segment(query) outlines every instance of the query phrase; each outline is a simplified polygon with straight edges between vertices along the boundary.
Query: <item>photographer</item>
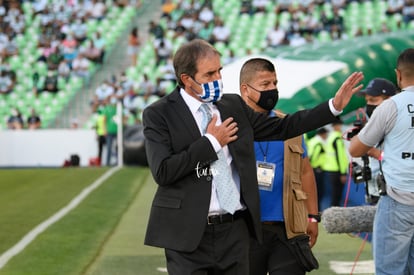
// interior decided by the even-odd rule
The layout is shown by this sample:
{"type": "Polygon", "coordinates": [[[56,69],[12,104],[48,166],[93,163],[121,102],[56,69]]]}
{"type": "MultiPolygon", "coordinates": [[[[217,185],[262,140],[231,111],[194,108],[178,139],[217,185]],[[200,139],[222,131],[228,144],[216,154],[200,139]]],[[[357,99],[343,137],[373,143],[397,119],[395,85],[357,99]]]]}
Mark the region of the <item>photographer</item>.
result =
{"type": "MultiPolygon", "coordinates": [[[[381,142],[370,149],[362,158],[364,165],[363,167],[354,164],[353,169],[354,183],[365,182],[367,190],[366,199],[367,203],[372,204],[376,204],[380,196],[377,181],[377,177],[380,172],[381,150],[381,142]]],[[[385,100],[396,94],[397,88],[393,83],[386,79],[382,78],[375,78],[370,81],[365,89],[360,91],[357,95],[365,97],[366,103],[365,113],[368,118],[370,118],[375,108],[385,100]]],[[[358,133],[364,125],[360,119],[356,124],[360,125],[357,129],[358,133]]]]}
{"type": "Polygon", "coordinates": [[[396,95],[386,100],[377,108],[368,122],[358,135],[352,138],[349,150],[351,156],[358,157],[367,153],[375,145],[383,140],[383,155],[381,163],[386,185],[386,194],[381,195],[377,205],[373,229],[373,249],[376,275],[389,274],[398,275],[414,273],[414,187],[414,62],[414,47],[405,50],[399,55],[395,71],[398,85],[402,91],[396,95]]]}

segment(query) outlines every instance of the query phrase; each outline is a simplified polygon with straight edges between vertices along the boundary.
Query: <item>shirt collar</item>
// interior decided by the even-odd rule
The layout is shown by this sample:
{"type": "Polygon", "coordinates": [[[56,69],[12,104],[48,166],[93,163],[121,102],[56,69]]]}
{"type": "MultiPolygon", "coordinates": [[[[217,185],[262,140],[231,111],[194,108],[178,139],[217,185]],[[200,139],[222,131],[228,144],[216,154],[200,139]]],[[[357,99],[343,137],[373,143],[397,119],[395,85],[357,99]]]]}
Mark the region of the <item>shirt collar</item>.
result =
{"type": "Polygon", "coordinates": [[[180,90],[180,93],[183,98],[183,99],[187,105],[190,109],[190,110],[193,114],[197,112],[198,111],[200,106],[201,106],[202,102],[189,95],[182,87],[180,90]]]}

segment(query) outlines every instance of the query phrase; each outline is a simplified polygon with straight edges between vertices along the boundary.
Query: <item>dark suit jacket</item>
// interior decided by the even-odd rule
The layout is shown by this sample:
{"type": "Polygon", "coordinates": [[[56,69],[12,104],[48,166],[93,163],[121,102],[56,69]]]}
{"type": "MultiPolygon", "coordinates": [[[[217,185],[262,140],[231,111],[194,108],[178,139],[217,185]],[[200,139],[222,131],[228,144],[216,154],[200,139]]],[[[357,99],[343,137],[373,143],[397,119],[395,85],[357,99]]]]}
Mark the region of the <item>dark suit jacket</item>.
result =
{"type": "MultiPolygon", "coordinates": [[[[144,133],[145,137],[147,157],[152,174],[158,186],[153,202],[146,234],[145,244],[186,252],[194,251],[200,242],[206,226],[211,194],[211,177],[197,175],[196,167],[208,168],[210,163],[217,159],[217,155],[208,139],[202,136],[190,110],[179,93],[179,89],[176,90],[145,109],[143,115],[144,133]]],[[[256,174],[256,162],[253,141],[278,139],[283,140],[299,135],[322,126],[337,119],[330,111],[327,101],[310,110],[301,111],[283,118],[271,117],[255,112],[247,106],[238,94],[225,94],[216,105],[220,112],[222,121],[232,116],[238,124],[238,139],[228,145],[234,164],[240,176],[241,201],[246,205],[249,213],[247,220],[252,236],[260,240],[260,212],[259,195],[256,174]]]]}

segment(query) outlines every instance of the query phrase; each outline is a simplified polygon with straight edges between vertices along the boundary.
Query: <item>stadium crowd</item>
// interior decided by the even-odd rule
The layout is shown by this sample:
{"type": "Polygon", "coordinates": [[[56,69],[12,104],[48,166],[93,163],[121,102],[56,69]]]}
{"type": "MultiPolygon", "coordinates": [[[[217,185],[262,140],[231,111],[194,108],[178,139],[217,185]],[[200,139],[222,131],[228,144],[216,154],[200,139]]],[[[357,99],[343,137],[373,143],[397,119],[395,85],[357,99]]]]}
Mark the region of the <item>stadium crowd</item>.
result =
{"type": "MultiPolygon", "coordinates": [[[[133,57],[130,66],[118,74],[109,77],[97,87],[90,101],[92,113],[113,100],[120,100],[125,107],[125,123],[139,123],[142,109],[170,91],[175,86],[175,77],[171,59],[173,52],[183,43],[198,37],[207,40],[222,52],[223,63],[227,64],[238,57],[266,49],[287,46],[293,47],[309,43],[317,43],[394,30],[412,26],[414,15],[414,0],[387,1],[323,0],[294,1],[290,0],[197,1],[193,0],[163,0],[161,6],[160,18],[154,18],[148,26],[149,38],[142,42],[139,32],[143,27],[133,26],[125,52],[133,57]],[[374,24],[356,24],[355,17],[363,9],[382,13],[376,15],[379,21],[374,24]],[[242,22],[252,22],[246,27],[242,28],[242,22]],[[252,35],[254,39],[247,39],[246,35],[252,35]]],[[[70,90],[88,84],[92,75],[103,65],[108,49],[117,40],[108,41],[109,35],[103,32],[99,25],[120,21],[120,14],[112,11],[132,8],[135,14],[142,1],[113,0],[53,1],[42,0],[26,1],[0,1],[0,51],[1,65],[0,84],[0,106],[5,107],[0,115],[6,121],[14,121],[12,113],[19,113],[23,122],[22,128],[29,128],[25,121],[33,111],[43,120],[45,104],[36,104],[46,98],[56,98],[69,97],[70,91],[65,94],[62,90],[70,90]],[[13,92],[29,99],[23,103],[14,99],[13,92]],[[34,58],[33,63],[27,62],[34,58]]],[[[8,128],[15,129],[14,123],[7,123],[8,128]]]]}
{"type": "Polygon", "coordinates": [[[109,44],[106,37],[102,35],[99,25],[104,24],[108,25],[112,20],[119,20],[115,16],[120,14],[113,11],[130,8],[133,12],[141,2],[133,1],[107,1],[101,0],[79,1],[49,1],[45,0],[29,1],[21,1],[14,0],[3,2],[0,9],[0,55],[1,73],[0,82],[1,104],[5,110],[23,117],[24,126],[16,126],[14,115],[12,113],[7,119],[7,128],[16,129],[30,127],[24,123],[24,119],[28,118],[33,109],[39,113],[43,111],[44,104],[36,104],[36,99],[45,98],[49,99],[56,96],[47,95],[43,96],[40,94],[51,94],[55,95],[69,83],[79,83],[83,85],[87,85],[91,75],[102,65],[109,44]]]}

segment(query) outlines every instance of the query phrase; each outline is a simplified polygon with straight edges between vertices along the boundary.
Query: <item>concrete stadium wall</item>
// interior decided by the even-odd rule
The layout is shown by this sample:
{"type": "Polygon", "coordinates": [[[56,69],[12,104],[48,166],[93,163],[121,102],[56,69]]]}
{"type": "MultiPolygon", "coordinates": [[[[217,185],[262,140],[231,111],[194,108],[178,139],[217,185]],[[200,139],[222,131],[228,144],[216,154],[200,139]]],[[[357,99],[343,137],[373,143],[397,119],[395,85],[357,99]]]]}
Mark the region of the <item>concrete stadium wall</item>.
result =
{"type": "Polygon", "coordinates": [[[61,167],[65,160],[69,160],[72,154],[77,154],[80,158],[80,166],[89,166],[89,158],[95,158],[97,155],[98,147],[96,138],[96,134],[94,130],[80,129],[64,129],[60,130],[12,130],[0,131],[0,167],[61,167]]]}

